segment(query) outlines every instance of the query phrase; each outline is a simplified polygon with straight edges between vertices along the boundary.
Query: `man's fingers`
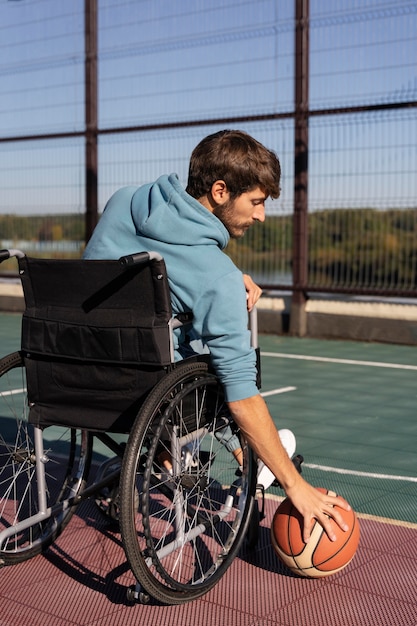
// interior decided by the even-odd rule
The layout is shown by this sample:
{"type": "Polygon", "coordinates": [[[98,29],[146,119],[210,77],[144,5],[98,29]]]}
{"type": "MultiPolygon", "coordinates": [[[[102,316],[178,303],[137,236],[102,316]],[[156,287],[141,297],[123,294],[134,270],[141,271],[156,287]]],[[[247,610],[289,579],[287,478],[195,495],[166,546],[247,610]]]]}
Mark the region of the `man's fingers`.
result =
{"type": "Polygon", "coordinates": [[[312,530],[316,521],[313,517],[309,519],[304,519],[303,532],[303,539],[306,544],[307,544],[310,539],[312,530]]]}
{"type": "Polygon", "coordinates": [[[337,496],[336,499],[335,504],[341,508],[347,511],[349,511],[351,510],[351,506],[349,504],[343,497],[339,496],[337,496]]]}
{"type": "Polygon", "coordinates": [[[334,530],[334,527],[331,522],[329,516],[325,515],[325,514],[309,520],[304,520],[303,535],[303,539],[306,544],[310,539],[312,530],[316,522],[320,524],[323,528],[327,535],[331,541],[336,541],[337,537],[334,530]]]}
{"type": "Polygon", "coordinates": [[[262,293],[262,289],[253,281],[249,275],[243,273],[243,278],[245,287],[247,294],[247,307],[250,312],[260,297],[262,293]]]}
{"type": "Polygon", "coordinates": [[[346,532],[350,529],[348,525],[345,521],[342,515],[339,511],[335,510],[333,516],[332,516],[334,520],[343,531],[346,532]]]}
{"type": "MultiPolygon", "coordinates": [[[[316,521],[321,525],[331,541],[336,541],[337,537],[332,519],[345,533],[349,530],[349,526],[345,521],[341,512],[336,509],[332,503],[326,503],[323,507],[323,512],[314,518],[304,518],[303,538],[306,544],[309,541],[312,529],[316,521]]],[[[342,498],[340,498],[341,503],[337,505],[347,511],[352,507],[342,498]]]]}

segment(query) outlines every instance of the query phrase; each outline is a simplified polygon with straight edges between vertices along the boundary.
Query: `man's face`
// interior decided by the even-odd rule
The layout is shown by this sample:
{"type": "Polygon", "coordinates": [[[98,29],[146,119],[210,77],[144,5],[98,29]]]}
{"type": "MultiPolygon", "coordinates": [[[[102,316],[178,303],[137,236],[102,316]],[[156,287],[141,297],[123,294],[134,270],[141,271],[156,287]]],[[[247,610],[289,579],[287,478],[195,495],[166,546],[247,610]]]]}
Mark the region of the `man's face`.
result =
{"type": "Polygon", "coordinates": [[[258,187],[246,192],[233,199],[228,199],[222,204],[217,205],[213,210],[213,214],[220,219],[228,231],[231,238],[239,238],[243,236],[250,226],[252,226],[256,221],[265,222],[265,202],[267,198],[265,191],[258,187]]]}

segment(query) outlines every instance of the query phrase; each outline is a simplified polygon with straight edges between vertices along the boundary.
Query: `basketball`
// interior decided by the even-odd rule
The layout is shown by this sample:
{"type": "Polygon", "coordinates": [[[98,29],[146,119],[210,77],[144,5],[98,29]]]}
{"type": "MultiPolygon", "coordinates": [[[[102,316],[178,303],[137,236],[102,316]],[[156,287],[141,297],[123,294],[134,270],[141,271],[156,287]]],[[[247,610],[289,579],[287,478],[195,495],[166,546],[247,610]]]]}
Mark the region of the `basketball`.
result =
{"type": "MultiPolygon", "coordinates": [[[[353,509],[346,511],[339,507],[336,507],[349,527],[349,531],[344,531],[331,519],[332,526],[337,536],[336,541],[331,541],[321,525],[316,521],[313,527],[308,545],[304,543],[302,534],[303,518],[287,497],[278,507],[274,515],[271,528],[271,538],[273,547],[277,555],[291,571],[301,576],[313,578],[328,576],[337,573],[347,566],[354,557],[359,543],[360,531],[357,517],[353,509]]],[[[321,488],[317,489],[323,493],[335,496],[334,492],[321,488]]]]}

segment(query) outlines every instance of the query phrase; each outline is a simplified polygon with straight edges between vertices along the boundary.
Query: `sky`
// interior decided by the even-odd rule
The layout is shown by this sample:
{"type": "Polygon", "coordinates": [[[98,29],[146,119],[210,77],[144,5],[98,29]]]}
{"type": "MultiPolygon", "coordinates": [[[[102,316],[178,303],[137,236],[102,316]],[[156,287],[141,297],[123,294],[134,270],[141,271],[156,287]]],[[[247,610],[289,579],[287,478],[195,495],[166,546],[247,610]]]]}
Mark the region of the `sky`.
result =
{"type": "MultiPolygon", "coordinates": [[[[101,128],[289,112],[293,109],[294,47],[293,3],[289,0],[99,0],[99,124],[101,128]]],[[[0,138],[84,130],[84,0],[0,0],[0,138]]],[[[413,0],[310,0],[310,107],[314,110],[345,106],[355,106],[417,100],[417,1],[413,0]]],[[[405,207],[416,206],[417,189],[416,108],[408,110],[315,118],[310,119],[309,196],[310,210],[347,206],[405,207]]],[[[82,138],[0,143],[0,213],[67,212],[84,211],[84,147],[82,138]]],[[[185,183],[189,153],[202,136],[221,127],[215,124],[188,129],[102,136],[99,141],[99,196],[101,209],[111,192],[125,184],[140,184],[175,170],[185,183]]],[[[270,205],[270,211],[291,211],[293,196],[293,122],[289,119],[266,123],[238,124],[278,153],[283,167],[283,197],[270,205]]]]}

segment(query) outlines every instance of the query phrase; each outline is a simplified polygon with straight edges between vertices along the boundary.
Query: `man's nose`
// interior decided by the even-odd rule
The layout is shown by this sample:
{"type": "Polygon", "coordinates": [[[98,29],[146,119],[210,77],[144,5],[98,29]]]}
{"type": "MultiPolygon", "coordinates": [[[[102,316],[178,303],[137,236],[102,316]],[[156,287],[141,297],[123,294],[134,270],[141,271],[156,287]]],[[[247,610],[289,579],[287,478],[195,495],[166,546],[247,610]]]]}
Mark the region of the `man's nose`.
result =
{"type": "Polygon", "coordinates": [[[264,206],[258,206],[255,211],[253,215],[253,219],[258,221],[263,222],[265,221],[265,210],[264,206]]]}

